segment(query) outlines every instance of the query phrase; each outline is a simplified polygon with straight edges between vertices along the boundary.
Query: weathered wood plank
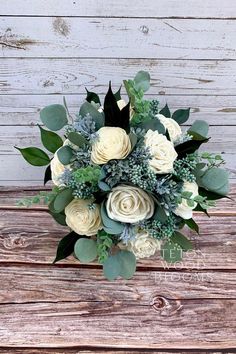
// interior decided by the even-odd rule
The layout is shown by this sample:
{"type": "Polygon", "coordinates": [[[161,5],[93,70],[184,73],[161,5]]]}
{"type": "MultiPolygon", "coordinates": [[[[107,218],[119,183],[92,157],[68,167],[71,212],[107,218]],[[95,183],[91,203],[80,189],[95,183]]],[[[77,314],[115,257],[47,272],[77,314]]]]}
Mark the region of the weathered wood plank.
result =
{"type": "Polygon", "coordinates": [[[190,95],[235,95],[236,89],[236,61],[188,60],[124,59],[73,59],[69,58],[63,59],[58,58],[52,59],[41,58],[41,59],[0,58],[0,93],[3,94],[71,94],[85,93],[85,87],[98,93],[103,93],[107,92],[109,80],[111,80],[114,88],[118,89],[123,79],[132,78],[140,70],[145,70],[149,71],[152,79],[151,86],[149,93],[159,95],[180,94],[185,96],[190,95]]]}
{"type": "MultiPolygon", "coordinates": [[[[112,294],[115,284],[111,285],[110,291],[105,293],[102,301],[97,297],[98,301],[80,301],[77,296],[74,302],[14,304],[3,305],[1,311],[0,333],[2,346],[42,347],[53,346],[58,347],[89,346],[142,348],[191,349],[215,349],[220,348],[224,349],[236,347],[235,330],[235,320],[236,300],[230,299],[179,299],[180,292],[175,297],[167,298],[160,294],[160,285],[149,301],[141,300],[134,302],[130,296],[130,300],[107,300],[108,293],[112,294]]],[[[101,286],[100,282],[94,284],[101,286]]],[[[97,287],[93,292],[97,293],[97,287]]]]}
{"type": "Polygon", "coordinates": [[[45,303],[50,302],[54,303],[67,302],[87,302],[103,301],[107,302],[128,301],[135,303],[148,303],[154,294],[159,290],[159,295],[163,294],[166,298],[176,297],[187,300],[194,299],[215,299],[219,298],[230,299],[236,299],[236,277],[235,273],[225,272],[184,272],[141,271],[137,272],[133,278],[128,281],[120,278],[118,286],[113,285],[117,283],[105,280],[101,271],[97,269],[61,268],[47,267],[39,267],[19,266],[0,267],[0,278],[2,290],[1,289],[0,305],[9,304],[45,303]]]}
{"type": "MultiPolygon", "coordinates": [[[[24,147],[29,146],[36,146],[40,147],[41,145],[39,129],[37,126],[2,126],[0,130],[0,154],[8,154],[6,155],[15,154],[17,152],[14,146],[24,147]]],[[[201,150],[206,150],[215,153],[220,153],[227,154],[236,152],[236,142],[235,138],[236,134],[236,126],[211,126],[209,132],[211,138],[209,142],[201,147],[201,150]]],[[[182,129],[186,131],[186,128],[182,129]]]]}
{"type": "Polygon", "coordinates": [[[116,18],[78,18],[65,17],[61,18],[49,17],[0,17],[1,52],[2,56],[13,57],[99,57],[125,58],[130,57],[136,58],[209,59],[236,59],[235,31],[236,25],[234,20],[194,20],[170,19],[164,20],[160,19],[116,18]]]}
{"type": "Polygon", "coordinates": [[[178,17],[182,18],[186,17],[209,18],[231,18],[235,16],[236,10],[235,2],[231,0],[224,1],[224,7],[220,0],[199,0],[197,3],[193,0],[189,0],[187,5],[180,0],[160,0],[157,2],[153,2],[150,7],[150,0],[136,0],[134,6],[133,2],[128,2],[125,0],[121,0],[118,2],[114,0],[96,0],[95,2],[92,0],[84,0],[80,1],[68,0],[66,2],[63,0],[34,0],[34,7],[30,0],[11,0],[10,2],[4,1],[1,5],[0,15],[47,16],[86,16],[105,17],[109,16],[116,17],[152,17],[156,18],[165,17],[178,17]]]}
{"type": "MultiPolygon", "coordinates": [[[[0,244],[1,250],[0,259],[0,263],[6,263],[10,262],[21,263],[35,263],[51,264],[55,257],[56,248],[60,239],[68,233],[68,229],[57,224],[52,219],[46,211],[28,210],[1,210],[0,217],[0,244]]],[[[185,255],[183,262],[173,265],[167,264],[161,259],[159,254],[152,258],[146,259],[139,262],[139,266],[150,267],[156,269],[160,268],[189,269],[235,269],[236,245],[235,229],[236,229],[235,208],[233,216],[221,216],[213,215],[209,220],[206,216],[196,215],[195,219],[200,228],[200,236],[196,236],[193,232],[186,229],[184,233],[193,240],[194,246],[194,251],[185,255]]],[[[72,256],[60,263],[64,264],[79,264],[72,256]]]]}
{"type": "MultiPolygon", "coordinates": [[[[93,353],[102,354],[147,354],[151,353],[160,354],[186,354],[186,351],[178,350],[161,351],[156,349],[125,349],[120,348],[112,349],[106,348],[102,349],[101,347],[97,348],[83,349],[72,349],[67,347],[63,349],[58,348],[58,349],[51,348],[43,349],[35,349],[31,348],[31,349],[24,348],[18,349],[14,348],[8,349],[1,348],[1,354],[95,354],[93,353]]],[[[233,354],[233,351],[227,351],[215,350],[210,352],[212,354],[233,354]]],[[[191,354],[208,354],[210,351],[200,350],[191,350],[191,354]]]]}
{"type": "MultiPolygon", "coordinates": [[[[188,124],[190,124],[197,119],[204,119],[211,125],[223,126],[230,125],[236,125],[236,107],[235,96],[196,96],[162,95],[158,96],[150,95],[146,95],[147,98],[152,99],[157,98],[160,103],[160,108],[162,108],[167,102],[172,111],[181,108],[191,107],[191,115],[188,124]]],[[[62,104],[63,100],[63,95],[0,95],[0,125],[12,126],[23,125],[36,125],[39,121],[39,110],[52,103],[57,103],[62,104]]],[[[73,114],[77,113],[80,106],[85,98],[85,94],[80,94],[76,95],[65,95],[71,113],[73,114]]],[[[105,95],[101,95],[102,100],[105,95]]]]}

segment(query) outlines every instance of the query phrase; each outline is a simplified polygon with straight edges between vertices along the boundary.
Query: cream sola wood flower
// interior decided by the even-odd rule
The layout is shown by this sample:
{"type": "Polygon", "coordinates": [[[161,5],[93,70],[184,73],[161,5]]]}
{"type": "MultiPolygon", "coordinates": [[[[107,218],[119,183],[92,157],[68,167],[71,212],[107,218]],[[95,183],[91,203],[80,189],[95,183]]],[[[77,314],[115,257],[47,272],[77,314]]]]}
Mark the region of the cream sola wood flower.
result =
{"type": "Polygon", "coordinates": [[[144,191],[140,188],[128,185],[119,185],[111,190],[108,196],[108,199],[106,203],[106,207],[107,213],[110,219],[121,222],[128,223],[135,223],[147,219],[151,218],[154,212],[154,202],[152,198],[144,191]]]}
{"type": "Polygon", "coordinates": [[[92,145],[91,159],[93,163],[100,165],[100,164],[104,164],[113,159],[124,159],[130,153],[131,149],[131,142],[129,137],[124,129],[117,127],[107,127],[109,126],[100,128],[97,132],[97,138],[92,145]]]}
{"type": "Polygon", "coordinates": [[[137,233],[134,238],[127,242],[126,244],[121,242],[118,244],[119,248],[127,250],[133,253],[137,259],[148,257],[149,257],[155,254],[157,250],[160,250],[160,241],[150,236],[147,231],[142,230],[138,232],[137,233]]]}
{"type": "MultiPolygon", "coordinates": [[[[60,180],[60,178],[66,169],[69,170],[71,169],[70,165],[64,165],[60,162],[58,158],[57,151],[56,151],[52,160],[51,161],[50,165],[52,178],[52,182],[57,186],[61,186],[62,184],[60,180]]],[[[73,144],[67,139],[66,139],[63,144],[63,146],[67,145],[75,150],[79,149],[77,148],[79,147],[73,144]]]]}
{"type": "MultiPolygon", "coordinates": [[[[197,201],[196,203],[195,201],[192,207],[188,205],[187,200],[183,198],[181,202],[173,212],[184,219],[190,219],[192,218],[193,210],[197,205],[197,201]]],[[[193,182],[189,182],[185,181],[183,185],[183,191],[190,192],[192,193],[191,199],[197,196],[198,194],[198,187],[197,183],[193,182]]]]}
{"type": "Polygon", "coordinates": [[[94,204],[92,200],[90,199],[85,200],[81,199],[75,199],[69,203],[65,209],[66,220],[66,224],[75,232],[80,235],[92,236],[96,234],[102,227],[102,223],[100,213],[100,207],[98,204],[94,204]]]}
{"type": "Polygon", "coordinates": [[[179,125],[175,120],[171,118],[167,118],[163,115],[161,114],[157,114],[156,116],[168,131],[169,135],[170,138],[172,142],[174,142],[179,139],[182,134],[182,133],[181,129],[179,125]]]}
{"type": "Polygon", "coordinates": [[[173,143],[167,139],[164,135],[160,134],[156,131],[148,130],[144,137],[144,141],[145,145],[149,150],[152,157],[149,163],[151,168],[155,173],[160,174],[169,173],[173,171],[173,164],[178,155],[174,148],[173,143]]]}

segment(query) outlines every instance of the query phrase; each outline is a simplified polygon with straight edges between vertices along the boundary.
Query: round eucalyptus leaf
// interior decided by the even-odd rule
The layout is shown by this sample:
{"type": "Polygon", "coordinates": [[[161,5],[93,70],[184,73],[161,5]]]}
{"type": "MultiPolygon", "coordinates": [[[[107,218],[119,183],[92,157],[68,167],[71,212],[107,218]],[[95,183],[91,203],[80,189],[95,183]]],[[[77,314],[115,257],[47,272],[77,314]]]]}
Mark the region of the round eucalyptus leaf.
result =
{"type": "Polygon", "coordinates": [[[96,259],[97,255],[97,244],[94,240],[85,238],[80,238],[75,244],[74,251],[76,258],[77,258],[83,263],[87,263],[91,262],[96,259]]]}
{"type": "Polygon", "coordinates": [[[194,136],[196,132],[196,134],[203,137],[207,137],[208,132],[209,128],[209,126],[207,122],[203,120],[196,120],[189,129],[187,133],[194,136]]]}
{"type": "Polygon", "coordinates": [[[67,113],[65,107],[59,104],[55,104],[47,106],[40,111],[40,116],[41,120],[45,126],[49,129],[53,131],[56,131],[62,129],[68,122],[67,117],[67,113]]]}
{"type": "Polygon", "coordinates": [[[67,165],[70,164],[71,160],[74,155],[73,151],[69,146],[65,145],[66,146],[62,146],[57,152],[57,156],[59,160],[63,165],[67,165]]]}
{"type": "Polygon", "coordinates": [[[139,90],[140,89],[144,92],[146,92],[150,87],[150,74],[148,72],[144,71],[139,71],[136,75],[134,79],[135,84],[135,88],[139,90]]]}
{"type": "Polygon", "coordinates": [[[61,213],[65,208],[73,199],[72,190],[68,189],[64,189],[59,192],[55,198],[53,204],[53,208],[56,213],[61,213]]]}
{"type": "Polygon", "coordinates": [[[98,185],[101,190],[106,192],[111,190],[110,186],[106,183],[102,181],[100,181],[99,180],[98,185]]]}
{"type": "Polygon", "coordinates": [[[201,176],[201,186],[209,190],[217,193],[226,195],[227,194],[229,190],[228,181],[228,172],[221,168],[213,167],[209,169],[201,176]]]}
{"type": "Polygon", "coordinates": [[[103,202],[101,206],[101,216],[103,224],[106,230],[109,234],[118,234],[122,233],[124,229],[124,225],[117,221],[115,221],[109,218],[106,211],[105,203],[103,202]]]}
{"type": "Polygon", "coordinates": [[[116,253],[116,255],[112,255],[107,258],[103,264],[103,271],[104,275],[107,279],[111,281],[115,279],[119,276],[121,268],[120,260],[119,258],[116,253]]]}
{"type": "Polygon", "coordinates": [[[126,279],[130,279],[132,277],[135,272],[136,268],[136,258],[134,254],[132,252],[123,250],[117,254],[117,256],[120,262],[120,270],[119,275],[124,278],[126,279]]]}

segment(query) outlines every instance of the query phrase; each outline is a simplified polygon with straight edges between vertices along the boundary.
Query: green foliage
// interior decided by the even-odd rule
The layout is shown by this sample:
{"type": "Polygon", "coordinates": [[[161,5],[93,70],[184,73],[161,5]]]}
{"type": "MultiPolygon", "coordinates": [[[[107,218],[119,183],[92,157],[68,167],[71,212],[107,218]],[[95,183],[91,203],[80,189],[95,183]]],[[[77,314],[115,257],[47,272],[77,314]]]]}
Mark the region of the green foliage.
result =
{"type": "MultiPolygon", "coordinates": [[[[206,163],[208,168],[213,167],[218,167],[223,164],[226,163],[220,154],[215,154],[207,152],[203,152],[203,153],[198,155],[199,157],[199,161],[205,160],[205,164],[206,163]]],[[[204,167],[206,166],[202,166],[202,168],[204,167]]]]}
{"type": "Polygon", "coordinates": [[[86,101],[87,102],[84,102],[80,108],[79,114],[81,117],[85,117],[89,114],[93,119],[95,121],[96,129],[97,130],[104,126],[104,114],[99,112],[92,104],[86,101]]]}
{"type": "Polygon", "coordinates": [[[68,123],[67,116],[66,108],[63,106],[59,104],[55,104],[47,106],[41,110],[40,115],[41,120],[45,126],[49,129],[53,131],[56,131],[61,129],[68,123]]]}
{"type": "Polygon", "coordinates": [[[57,223],[63,226],[67,226],[66,221],[66,217],[64,213],[63,212],[61,213],[54,213],[50,211],[49,212],[50,214],[57,223]]]}
{"type": "Polygon", "coordinates": [[[57,248],[57,251],[55,259],[53,262],[53,264],[61,260],[66,258],[72,254],[74,250],[74,246],[76,242],[79,238],[84,237],[77,234],[73,231],[72,231],[63,238],[60,241],[57,248]]]}
{"type": "Polygon", "coordinates": [[[89,145],[88,140],[87,140],[80,134],[76,132],[70,132],[67,137],[72,144],[74,144],[79,147],[83,147],[85,145],[89,145]]]}
{"type": "Polygon", "coordinates": [[[146,92],[150,87],[150,74],[148,72],[144,71],[139,71],[136,75],[134,79],[134,83],[136,90],[143,90],[141,91],[146,92]]]}
{"type": "Polygon", "coordinates": [[[46,185],[46,183],[52,179],[51,170],[51,169],[50,165],[48,165],[45,171],[44,178],[44,185],[46,185]]]}
{"type": "Polygon", "coordinates": [[[103,202],[101,205],[101,216],[104,227],[104,229],[108,234],[115,235],[121,234],[124,229],[124,225],[117,221],[115,221],[109,218],[106,211],[105,203],[103,202]]]}
{"type": "Polygon", "coordinates": [[[113,241],[112,236],[108,234],[105,230],[99,230],[97,236],[97,245],[98,261],[100,264],[104,263],[107,258],[108,258],[110,249],[113,245],[113,241]]]}
{"type": "Polygon", "coordinates": [[[57,156],[59,160],[63,165],[67,165],[71,163],[72,158],[74,157],[74,153],[72,149],[67,145],[63,146],[57,151],[57,156]]]}
{"type": "Polygon", "coordinates": [[[73,199],[73,194],[71,189],[64,189],[59,191],[55,198],[50,205],[50,211],[54,213],[61,213],[65,208],[73,199]]]}
{"type": "Polygon", "coordinates": [[[55,153],[63,144],[61,137],[54,132],[43,129],[42,127],[38,125],[41,135],[41,140],[45,148],[49,151],[53,153],[55,153]]]}
{"type": "Polygon", "coordinates": [[[33,204],[37,204],[41,203],[47,205],[55,198],[56,194],[57,193],[53,190],[49,192],[45,191],[41,191],[37,194],[31,197],[24,198],[17,201],[16,204],[17,206],[21,206],[28,207],[32,206],[33,204]]]}
{"type": "Polygon", "coordinates": [[[197,223],[191,218],[192,219],[189,219],[185,220],[185,224],[192,230],[197,232],[199,235],[199,227],[197,223]]]}
{"type": "Polygon", "coordinates": [[[190,240],[187,239],[184,235],[179,232],[176,231],[172,236],[170,239],[171,242],[178,245],[184,251],[192,250],[193,246],[190,240]]]}
{"type": "Polygon", "coordinates": [[[160,110],[159,114],[161,114],[168,118],[172,117],[171,116],[171,113],[169,109],[168,104],[167,104],[160,110]]]}
{"type": "Polygon", "coordinates": [[[133,275],[136,269],[136,259],[133,253],[128,251],[124,251],[122,250],[115,254],[108,257],[104,263],[103,266],[103,271],[106,278],[111,281],[115,279],[119,276],[120,276],[126,279],[130,279],[133,275]]]}
{"type": "Polygon", "coordinates": [[[48,155],[42,150],[38,148],[34,147],[21,148],[15,147],[22,155],[26,161],[30,164],[34,166],[45,166],[49,164],[50,163],[50,159],[48,155]]]}
{"type": "Polygon", "coordinates": [[[177,110],[173,113],[172,118],[173,119],[179,124],[183,124],[184,123],[188,120],[190,112],[190,108],[186,109],[181,109],[177,110]]]}
{"type": "Polygon", "coordinates": [[[200,178],[199,183],[200,181],[200,186],[208,190],[224,196],[228,194],[229,190],[229,180],[228,182],[229,175],[227,171],[221,168],[213,167],[209,168],[211,169],[206,170],[202,176],[200,178]]]}
{"type": "Polygon", "coordinates": [[[209,126],[207,122],[202,120],[196,120],[188,130],[188,134],[193,136],[195,139],[198,136],[202,137],[203,139],[207,137],[208,131],[209,130],[209,126]]]}
{"type": "Polygon", "coordinates": [[[73,174],[72,174],[75,179],[76,183],[88,183],[92,185],[97,185],[98,181],[99,181],[101,172],[101,168],[98,166],[86,166],[88,167],[81,168],[74,171],[73,174]]]}
{"type": "Polygon", "coordinates": [[[95,240],[86,238],[81,238],[75,242],[74,251],[76,258],[77,258],[83,263],[87,263],[91,262],[95,260],[97,256],[97,245],[95,240]]]}

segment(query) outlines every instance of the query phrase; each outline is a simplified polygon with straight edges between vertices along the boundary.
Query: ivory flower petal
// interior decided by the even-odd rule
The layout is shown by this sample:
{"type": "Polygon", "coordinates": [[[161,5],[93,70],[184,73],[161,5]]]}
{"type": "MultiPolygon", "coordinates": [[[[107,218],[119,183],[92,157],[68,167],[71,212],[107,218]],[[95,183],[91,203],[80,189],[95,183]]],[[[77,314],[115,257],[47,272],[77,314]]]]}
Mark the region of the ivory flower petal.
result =
{"type": "Polygon", "coordinates": [[[98,133],[98,139],[94,142],[92,146],[91,159],[93,163],[98,164],[104,164],[113,159],[123,159],[130,153],[131,149],[131,142],[129,137],[124,129],[117,127],[103,127],[98,130],[97,135],[98,133]]]}
{"type": "Polygon", "coordinates": [[[109,194],[108,199],[106,205],[107,213],[110,218],[114,220],[126,223],[135,223],[142,220],[149,219],[153,215],[154,211],[154,201],[146,192],[139,188],[127,185],[120,185],[112,189],[112,190],[109,194]]]}
{"type": "MultiPolygon", "coordinates": [[[[196,206],[197,204],[195,201],[193,207],[191,207],[187,204],[187,200],[183,198],[181,202],[174,211],[175,214],[183,218],[184,219],[190,219],[192,218],[193,210],[196,206]]],[[[193,198],[198,195],[198,187],[197,183],[193,182],[189,182],[185,181],[183,187],[183,191],[192,192],[192,197],[190,198],[193,198]]]]}
{"type": "Polygon", "coordinates": [[[74,231],[78,234],[81,235],[91,236],[96,234],[102,227],[102,223],[100,213],[100,207],[96,204],[92,204],[92,200],[88,199],[89,200],[75,199],[65,208],[66,221],[67,225],[74,231]],[[90,206],[93,205],[93,207],[90,206]]]}
{"type": "Polygon", "coordinates": [[[172,142],[176,141],[182,134],[182,133],[181,129],[179,125],[175,120],[171,118],[167,118],[163,115],[161,114],[157,114],[156,116],[168,131],[170,138],[172,142]]]}
{"type": "Polygon", "coordinates": [[[135,238],[131,240],[126,244],[122,243],[117,244],[121,249],[125,249],[129,251],[133,252],[137,259],[142,258],[149,257],[153,255],[154,255],[157,250],[160,250],[160,241],[152,237],[145,231],[141,231],[136,234],[135,238]]]}
{"type": "Polygon", "coordinates": [[[150,163],[150,167],[155,173],[160,174],[168,173],[172,172],[173,168],[173,164],[177,156],[173,143],[167,139],[164,135],[160,134],[156,131],[148,130],[146,134],[144,139],[145,145],[150,151],[152,158],[149,163],[150,163]]]}

